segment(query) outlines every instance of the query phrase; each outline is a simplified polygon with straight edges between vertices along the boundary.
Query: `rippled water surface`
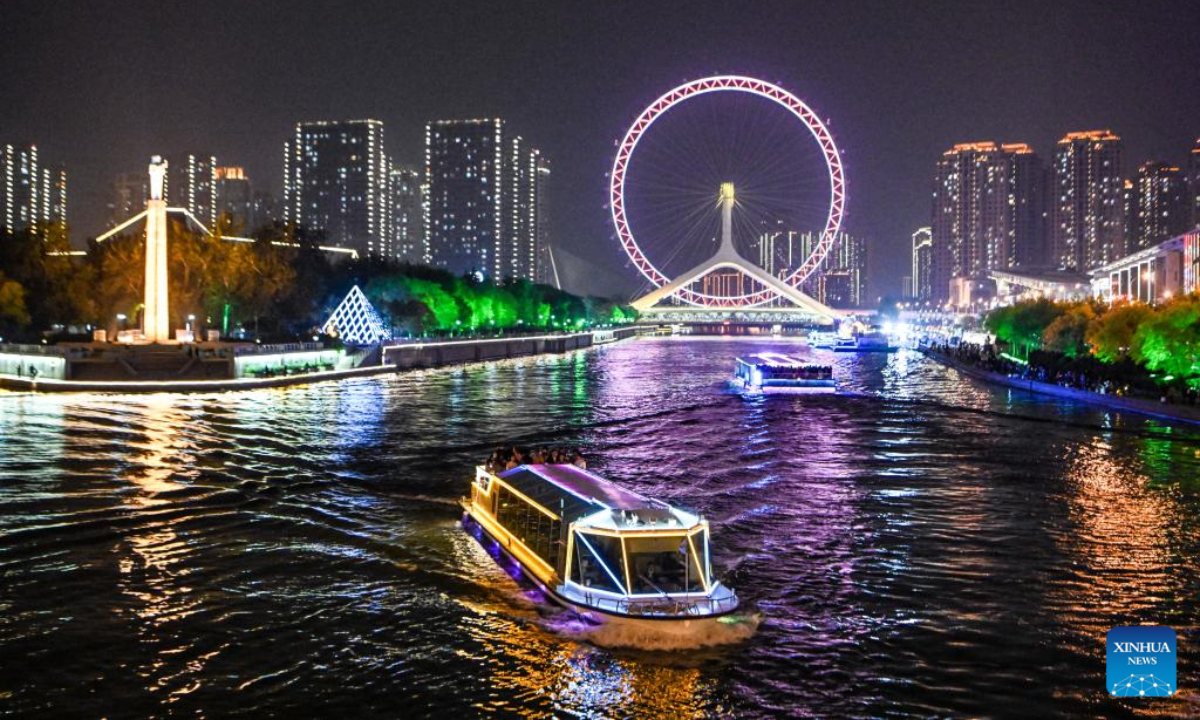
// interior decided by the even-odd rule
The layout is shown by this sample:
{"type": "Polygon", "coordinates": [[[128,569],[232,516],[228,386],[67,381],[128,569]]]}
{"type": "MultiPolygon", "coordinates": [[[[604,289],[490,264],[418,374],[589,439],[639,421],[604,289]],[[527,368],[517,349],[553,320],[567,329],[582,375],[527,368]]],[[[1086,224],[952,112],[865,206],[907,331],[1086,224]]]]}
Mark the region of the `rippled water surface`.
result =
{"type": "Polygon", "coordinates": [[[547,716],[1110,715],[1200,713],[1197,630],[1200,583],[1200,430],[977,385],[913,353],[835,358],[850,395],[742,399],[723,385],[735,354],[786,347],[777,341],[642,340],[561,356],[241,394],[124,396],[0,394],[0,713],[99,716],[319,714],[467,717],[483,713],[547,716]],[[458,505],[476,462],[497,443],[578,443],[599,471],[638,490],[700,510],[714,522],[714,563],[763,620],[756,634],[741,644],[685,653],[606,649],[558,628],[458,526],[458,505]],[[1180,698],[1116,701],[1104,694],[1104,635],[1114,624],[1170,624],[1179,634],[1180,698]]]}

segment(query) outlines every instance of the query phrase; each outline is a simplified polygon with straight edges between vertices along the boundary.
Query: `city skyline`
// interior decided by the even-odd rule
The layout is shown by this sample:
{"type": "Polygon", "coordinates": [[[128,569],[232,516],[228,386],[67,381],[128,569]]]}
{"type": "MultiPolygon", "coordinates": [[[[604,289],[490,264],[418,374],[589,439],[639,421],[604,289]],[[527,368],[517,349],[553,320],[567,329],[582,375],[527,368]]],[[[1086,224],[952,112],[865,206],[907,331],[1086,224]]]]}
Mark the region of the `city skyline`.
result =
{"type": "Polygon", "coordinates": [[[759,3],[753,11],[708,22],[698,7],[686,33],[671,45],[654,41],[654,29],[670,15],[665,6],[621,6],[578,12],[550,6],[540,13],[504,13],[479,5],[462,24],[420,8],[405,14],[404,28],[385,6],[366,3],[336,14],[308,5],[242,7],[217,3],[168,12],[154,7],[136,16],[99,2],[68,15],[30,4],[11,8],[12,30],[29,39],[27,51],[13,57],[2,86],[10,96],[32,96],[30,104],[7,104],[0,112],[6,142],[32,142],[66,165],[71,178],[71,218],[76,243],[103,230],[112,178],[134,170],[150,155],[209,150],[222,162],[244,167],[258,189],[282,196],[281,145],[296,122],[311,118],[380,117],[389,129],[389,153],[398,164],[420,164],[424,124],[434,118],[504,116],[554,159],[550,232],[562,249],[603,269],[609,294],[634,293],[639,281],[612,239],[603,190],[615,139],[657,87],[720,70],[775,77],[827,118],[845,156],[851,201],[845,231],[865,238],[873,251],[869,294],[899,293],[913,229],[929,224],[928,195],[931,160],[951,144],[989,137],[1021,140],[1047,159],[1064,132],[1109,126],[1125,140],[1126,169],[1157,160],[1187,168],[1200,102],[1182,91],[1198,50],[1181,42],[1173,55],[1149,51],[1148,38],[1170,37],[1196,11],[1186,4],[1162,5],[1114,23],[1120,6],[1068,3],[1027,13],[1021,26],[984,41],[952,37],[947,28],[977,25],[990,16],[989,8],[946,4],[915,17],[889,4],[813,5],[801,16],[786,4],[759,3]],[[543,37],[562,69],[533,68],[526,55],[501,53],[506,42],[543,37]],[[1080,12],[1096,19],[1095,31],[1062,46],[1057,28],[1080,12]],[[99,32],[118,36],[129,48],[120,62],[90,49],[86,40],[99,32]],[[220,32],[234,52],[216,54],[197,72],[198,37],[220,32]],[[319,41],[348,32],[362,33],[363,49],[347,50],[319,41]],[[36,62],[36,58],[60,56],[67,47],[80,59],[68,69],[36,62]],[[277,37],[308,39],[309,53],[284,53],[277,37]],[[1129,88],[1121,103],[1096,90],[1105,86],[1129,88]],[[69,102],[32,92],[43,86],[59,87],[69,102]],[[59,120],[51,132],[38,119],[49,111],[50,101],[59,120]],[[289,87],[277,87],[272,78],[294,71],[289,87]],[[277,26],[271,38],[241,28],[277,26]],[[366,74],[360,68],[370,57],[382,64],[366,74]],[[383,42],[389,31],[401,32],[404,42],[383,42]],[[384,75],[393,83],[384,92],[376,80],[384,75]],[[148,125],[141,119],[152,106],[154,121],[148,125]],[[932,59],[918,48],[937,48],[932,59]],[[161,53],[168,42],[180,51],[161,53]],[[593,98],[607,99],[598,111],[593,98]]]}
{"type": "Polygon", "coordinates": [[[0,674],[1,714],[22,717],[586,717],[591,718],[994,717],[1198,716],[1200,550],[1200,95],[1195,94],[1200,0],[1019,0],[514,1],[247,0],[7,0],[0,77],[0,674]]]}

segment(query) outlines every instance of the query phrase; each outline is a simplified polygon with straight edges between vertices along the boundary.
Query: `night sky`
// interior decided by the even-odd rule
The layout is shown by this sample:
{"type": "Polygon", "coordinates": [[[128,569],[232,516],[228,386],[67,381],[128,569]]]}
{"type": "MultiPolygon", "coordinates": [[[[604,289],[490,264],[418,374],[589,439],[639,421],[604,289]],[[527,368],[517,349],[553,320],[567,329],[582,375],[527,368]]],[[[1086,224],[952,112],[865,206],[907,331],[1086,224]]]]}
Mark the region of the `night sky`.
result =
{"type": "Polygon", "coordinates": [[[1182,162],[1200,131],[1200,2],[725,2],[721,3],[427,2],[107,2],[6,2],[0,12],[5,33],[0,68],[0,141],[37,143],[44,158],[65,162],[69,175],[69,215],[76,243],[103,230],[109,182],[118,171],[143,171],[150,155],[193,151],[214,152],[221,164],[243,165],[256,185],[281,194],[282,145],[297,120],[372,117],[385,121],[387,152],[399,162],[420,162],[426,119],[500,116],[545,152],[552,164],[551,212],[554,243],[601,266],[582,290],[613,295],[634,291],[642,284],[615,242],[607,209],[606,180],[616,141],[643,106],[680,81],[717,73],[749,74],[783,84],[827,119],[844,154],[849,191],[847,230],[867,237],[872,253],[870,296],[898,291],[907,266],[909,234],[929,220],[933,166],[939,153],[953,143],[981,140],[1030,143],[1046,159],[1055,140],[1068,131],[1108,127],[1125,137],[1127,174],[1147,158],[1182,162]]]}

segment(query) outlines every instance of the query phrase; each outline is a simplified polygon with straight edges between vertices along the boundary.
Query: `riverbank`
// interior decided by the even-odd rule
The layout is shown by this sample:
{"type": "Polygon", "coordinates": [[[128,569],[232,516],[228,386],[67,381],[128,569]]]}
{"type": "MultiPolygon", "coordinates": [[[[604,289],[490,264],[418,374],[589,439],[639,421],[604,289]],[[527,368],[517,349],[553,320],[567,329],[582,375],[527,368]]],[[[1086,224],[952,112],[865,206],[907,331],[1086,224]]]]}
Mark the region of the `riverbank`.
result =
{"type": "Polygon", "coordinates": [[[251,377],[203,380],[89,380],[35,379],[0,374],[0,390],[32,392],[106,392],[110,393],[205,392],[237,391],[292,386],[401,372],[405,370],[431,368],[549,354],[559,354],[632,337],[636,332],[632,327],[614,330],[593,331],[563,335],[478,339],[425,343],[410,343],[382,347],[379,363],[360,367],[264,377],[251,377]]]}
{"type": "Polygon", "coordinates": [[[401,369],[428,368],[456,364],[518,358],[546,354],[559,354],[634,337],[636,328],[628,327],[611,330],[603,330],[557,335],[544,335],[492,338],[467,341],[455,341],[400,344],[385,346],[382,351],[382,363],[401,369]]]}
{"type": "Polygon", "coordinates": [[[1145,399],[1122,397],[1104,394],[987,371],[959,361],[941,353],[923,347],[920,351],[928,357],[965,375],[988,383],[1039,394],[1043,394],[1146,416],[1200,425],[1200,408],[1163,403],[1145,399]]]}

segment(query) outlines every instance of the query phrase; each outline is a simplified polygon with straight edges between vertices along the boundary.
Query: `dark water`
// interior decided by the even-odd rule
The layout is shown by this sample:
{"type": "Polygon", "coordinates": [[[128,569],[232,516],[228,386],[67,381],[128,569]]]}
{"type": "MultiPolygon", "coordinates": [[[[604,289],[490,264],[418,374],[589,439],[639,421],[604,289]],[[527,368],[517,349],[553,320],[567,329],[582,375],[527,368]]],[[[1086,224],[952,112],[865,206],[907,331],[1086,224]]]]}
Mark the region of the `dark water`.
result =
{"type": "Polygon", "coordinates": [[[483,714],[544,716],[1013,715],[1168,715],[1200,712],[1197,620],[1200,583],[1200,431],[978,386],[914,354],[837,357],[848,385],[864,396],[744,399],[723,389],[731,358],[751,343],[713,340],[635,341],[572,355],[239,395],[187,396],[0,396],[0,712],[50,716],[369,715],[467,717],[483,714]],[[714,522],[714,561],[763,621],[756,635],[739,645],[684,652],[607,649],[560,632],[458,527],[455,501],[469,482],[472,464],[496,442],[579,442],[598,470],[643,492],[698,508],[714,522]],[[1114,624],[1169,624],[1178,631],[1180,698],[1114,701],[1104,694],[1104,635],[1114,624]]]}

